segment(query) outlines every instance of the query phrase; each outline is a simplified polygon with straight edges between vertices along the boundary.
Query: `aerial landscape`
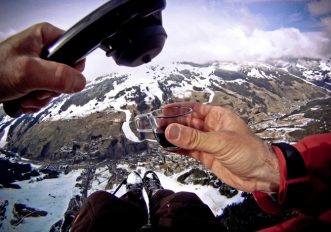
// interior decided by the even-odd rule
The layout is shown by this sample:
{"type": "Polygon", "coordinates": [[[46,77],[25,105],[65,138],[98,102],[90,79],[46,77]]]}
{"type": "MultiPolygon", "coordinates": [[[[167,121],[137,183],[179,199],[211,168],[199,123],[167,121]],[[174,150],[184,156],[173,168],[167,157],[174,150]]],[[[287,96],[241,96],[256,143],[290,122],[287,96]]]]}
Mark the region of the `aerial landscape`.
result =
{"type": "MultiPolygon", "coordinates": [[[[328,1],[191,1],[183,1],[182,6],[174,0],[168,0],[163,17],[168,39],[162,53],[150,63],[136,68],[118,67],[102,53],[94,53],[87,57],[85,75],[88,81],[85,89],[78,93],[60,95],[37,113],[11,118],[0,107],[0,231],[63,231],[66,215],[77,211],[87,197],[97,190],[105,190],[120,197],[125,191],[125,185],[119,186],[131,171],[136,171],[142,175],[149,170],[154,170],[158,175],[164,187],[175,191],[187,191],[196,193],[210,208],[219,221],[230,231],[255,231],[267,225],[273,225],[285,218],[292,218],[298,215],[296,211],[287,211],[277,216],[266,215],[254,201],[251,193],[239,191],[227,185],[196,160],[164,150],[155,142],[149,140],[154,134],[142,134],[136,131],[133,122],[136,115],[156,110],[169,103],[189,101],[229,108],[238,114],[250,127],[255,134],[267,142],[283,142],[294,143],[308,135],[331,132],[331,11],[318,13],[319,5],[328,1]],[[283,18],[282,12],[267,19],[270,7],[281,11],[287,9],[290,17],[282,22],[271,21],[283,18]],[[201,21],[184,29],[179,27],[198,15],[201,21]],[[185,14],[181,11],[186,7],[192,10],[185,14]],[[213,15],[217,15],[215,20],[209,21],[213,15]],[[177,26],[175,19],[182,21],[177,26]],[[196,9],[202,5],[201,12],[196,9]]],[[[83,15],[74,15],[72,23],[67,23],[53,12],[48,18],[25,16],[32,24],[38,20],[47,20],[66,28],[105,1],[96,1],[92,7],[91,3],[82,3],[83,15]]],[[[0,17],[0,41],[29,25],[21,24],[6,26],[6,14],[0,17]]],[[[8,1],[5,6],[10,10],[21,8],[8,1]]],[[[52,2],[38,7],[54,7],[52,2]]],[[[79,8],[79,0],[70,7],[79,8]]],[[[68,7],[63,0],[58,6],[68,7]]],[[[53,8],[58,15],[63,9],[53,8]]]]}

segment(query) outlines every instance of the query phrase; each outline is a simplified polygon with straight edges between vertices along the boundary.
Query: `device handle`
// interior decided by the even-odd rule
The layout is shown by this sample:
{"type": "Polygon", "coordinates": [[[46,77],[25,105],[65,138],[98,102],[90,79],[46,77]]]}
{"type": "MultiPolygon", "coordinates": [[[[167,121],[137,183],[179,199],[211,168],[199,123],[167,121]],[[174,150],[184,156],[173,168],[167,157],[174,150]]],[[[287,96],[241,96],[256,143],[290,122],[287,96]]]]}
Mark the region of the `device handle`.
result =
{"type": "MultiPolygon", "coordinates": [[[[73,66],[78,62],[83,59],[91,52],[100,46],[104,40],[116,33],[118,29],[128,22],[134,20],[164,9],[166,4],[165,0],[150,0],[146,2],[145,0],[111,0],[95,10],[77,23],[67,31],[49,48],[45,49],[41,57],[47,60],[58,62],[73,66]]],[[[19,117],[22,113],[20,109],[20,102],[25,96],[21,98],[9,101],[3,103],[3,108],[6,114],[14,118],[19,117]]],[[[34,96],[37,91],[29,93],[34,96]]]]}

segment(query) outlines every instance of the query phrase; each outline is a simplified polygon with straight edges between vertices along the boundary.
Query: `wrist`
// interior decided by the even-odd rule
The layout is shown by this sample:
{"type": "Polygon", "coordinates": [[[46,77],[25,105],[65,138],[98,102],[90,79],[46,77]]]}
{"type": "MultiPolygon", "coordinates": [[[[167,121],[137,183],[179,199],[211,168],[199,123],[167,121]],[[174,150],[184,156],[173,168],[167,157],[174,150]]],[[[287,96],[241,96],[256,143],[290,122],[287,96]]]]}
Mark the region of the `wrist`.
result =
{"type": "Polygon", "coordinates": [[[259,191],[271,193],[278,192],[280,184],[280,174],[279,161],[277,157],[277,156],[272,148],[271,144],[267,143],[264,143],[264,150],[263,159],[264,157],[263,166],[263,170],[261,174],[260,179],[256,187],[256,191],[259,191]]]}

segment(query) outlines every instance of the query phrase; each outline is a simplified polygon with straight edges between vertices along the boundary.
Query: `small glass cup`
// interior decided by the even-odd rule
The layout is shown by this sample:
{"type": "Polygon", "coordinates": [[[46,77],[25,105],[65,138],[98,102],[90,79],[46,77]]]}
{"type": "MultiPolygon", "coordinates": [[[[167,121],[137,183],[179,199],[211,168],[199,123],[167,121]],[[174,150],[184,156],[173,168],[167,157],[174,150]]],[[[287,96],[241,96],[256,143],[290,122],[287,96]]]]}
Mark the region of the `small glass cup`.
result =
{"type": "Polygon", "coordinates": [[[190,117],[192,112],[192,108],[183,106],[168,106],[163,108],[156,110],[146,114],[137,115],[134,119],[136,130],[141,133],[148,133],[152,132],[157,142],[164,148],[168,150],[178,150],[179,148],[168,141],[165,136],[165,131],[168,125],[172,123],[178,123],[183,125],[187,125],[187,117],[190,117]]]}

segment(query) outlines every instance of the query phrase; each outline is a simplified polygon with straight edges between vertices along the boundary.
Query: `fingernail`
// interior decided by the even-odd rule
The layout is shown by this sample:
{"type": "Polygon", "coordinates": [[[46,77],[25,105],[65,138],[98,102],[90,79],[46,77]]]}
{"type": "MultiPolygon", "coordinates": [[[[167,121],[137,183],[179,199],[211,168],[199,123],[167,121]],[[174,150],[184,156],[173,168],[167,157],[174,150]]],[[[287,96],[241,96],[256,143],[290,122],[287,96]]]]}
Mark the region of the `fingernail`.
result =
{"type": "Polygon", "coordinates": [[[169,129],[169,139],[174,140],[178,139],[179,137],[180,132],[180,128],[176,125],[171,125],[169,129]]]}

